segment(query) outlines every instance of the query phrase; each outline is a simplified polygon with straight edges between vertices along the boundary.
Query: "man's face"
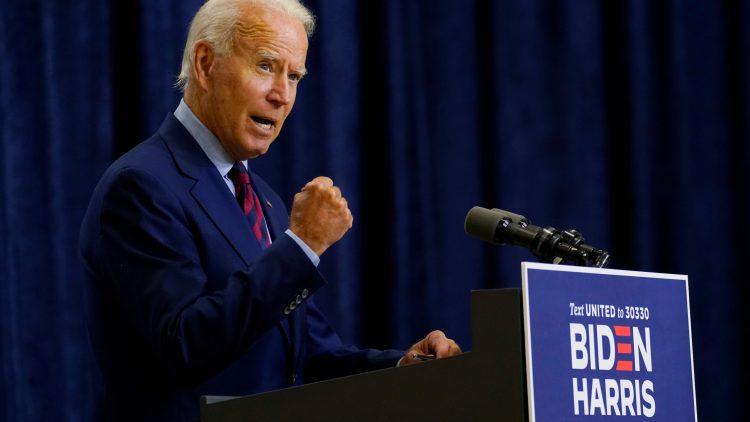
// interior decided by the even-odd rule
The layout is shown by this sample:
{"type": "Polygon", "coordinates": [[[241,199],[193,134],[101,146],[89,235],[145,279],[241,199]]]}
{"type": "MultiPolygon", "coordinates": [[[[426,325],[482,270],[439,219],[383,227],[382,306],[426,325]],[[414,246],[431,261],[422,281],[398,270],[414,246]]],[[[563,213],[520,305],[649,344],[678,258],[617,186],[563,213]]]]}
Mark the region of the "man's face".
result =
{"type": "Polygon", "coordinates": [[[233,49],[228,55],[216,55],[207,78],[201,118],[206,126],[217,136],[227,151],[237,160],[253,158],[265,153],[278,135],[286,118],[291,111],[295,100],[298,83],[305,73],[305,64],[308,41],[303,25],[296,19],[272,10],[258,9],[244,12],[236,33],[233,49]]]}

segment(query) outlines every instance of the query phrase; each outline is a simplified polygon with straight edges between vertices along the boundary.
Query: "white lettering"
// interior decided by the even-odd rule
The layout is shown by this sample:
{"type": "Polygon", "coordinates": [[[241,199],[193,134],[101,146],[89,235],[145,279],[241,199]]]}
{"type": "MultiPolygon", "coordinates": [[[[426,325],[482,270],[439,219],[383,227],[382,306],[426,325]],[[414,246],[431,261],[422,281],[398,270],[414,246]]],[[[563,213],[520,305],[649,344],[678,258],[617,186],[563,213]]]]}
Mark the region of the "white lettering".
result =
{"type": "Polygon", "coordinates": [[[595,355],[596,357],[595,349],[594,332],[594,328],[593,324],[588,324],[588,338],[590,339],[589,343],[590,369],[595,370],[597,369],[595,355]]]}
{"type": "Polygon", "coordinates": [[[612,379],[605,379],[605,387],[606,409],[606,415],[612,415],[612,412],[619,417],[620,413],[618,406],[619,400],[619,386],[616,380],[612,379]]]}
{"type": "Polygon", "coordinates": [[[633,385],[631,381],[623,378],[620,382],[620,393],[622,414],[623,416],[632,415],[636,415],[633,405],[634,398],[633,385]]]}
{"type": "Polygon", "coordinates": [[[573,410],[575,415],[630,416],[643,416],[651,418],[655,415],[656,406],[654,394],[654,386],[652,380],[632,380],[624,379],[572,378],[573,390],[573,410]]]}
{"type": "Polygon", "coordinates": [[[604,402],[601,389],[601,384],[599,379],[593,378],[591,385],[591,392],[590,415],[596,415],[596,409],[599,409],[601,415],[605,415],[605,411],[604,402]]]}
{"type": "Polygon", "coordinates": [[[572,369],[585,369],[588,365],[588,356],[586,348],[586,334],[584,325],[575,323],[570,323],[570,336],[571,358],[571,365],[572,369]]]}
{"type": "Polygon", "coordinates": [[[583,415],[588,415],[588,402],[587,383],[587,379],[583,378],[581,379],[582,383],[582,388],[580,391],[578,388],[578,382],[577,378],[573,378],[573,388],[574,410],[574,415],[579,415],[579,403],[582,403],[583,411],[583,415]]]}
{"type": "Polygon", "coordinates": [[[651,406],[643,406],[643,415],[647,417],[653,417],[655,414],[655,401],[652,395],[654,388],[652,381],[646,379],[642,384],[642,395],[644,402],[649,404],[651,406]]]}
{"type": "Polygon", "coordinates": [[[651,372],[652,370],[651,350],[650,337],[650,328],[645,326],[645,344],[638,327],[633,327],[634,358],[635,362],[635,371],[640,371],[640,362],[643,361],[646,371],[651,372]]]}
{"type": "Polygon", "coordinates": [[[598,358],[598,363],[600,370],[610,370],[614,367],[615,359],[615,344],[613,332],[609,326],[603,325],[597,325],[597,334],[598,358]],[[609,356],[605,358],[605,349],[603,346],[603,341],[606,337],[608,341],[609,347],[609,356]]]}
{"type": "Polygon", "coordinates": [[[639,404],[641,403],[640,382],[639,380],[635,380],[635,386],[634,391],[635,389],[636,400],[635,400],[637,404],[636,407],[636,412],[639,417],[642,413],[642,409],[641,411],[642,406],[639,404]]]}

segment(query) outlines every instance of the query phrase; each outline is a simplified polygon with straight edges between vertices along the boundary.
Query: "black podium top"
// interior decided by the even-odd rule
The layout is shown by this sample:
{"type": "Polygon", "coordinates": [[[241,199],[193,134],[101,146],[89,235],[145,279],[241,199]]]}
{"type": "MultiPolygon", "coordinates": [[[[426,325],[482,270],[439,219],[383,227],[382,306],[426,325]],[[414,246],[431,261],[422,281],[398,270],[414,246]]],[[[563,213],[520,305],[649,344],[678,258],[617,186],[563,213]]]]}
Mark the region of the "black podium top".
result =
{"type": "Polygon", "coordinates": [[[472,291],[472,323],[473,349],[460,355],[403,367],[391,368],[243,397],[202,397],[201,420],[207,422],[304,420],[309,421],[394,421],[410,419],[440,421],[527,421],[521,301],[520,289],[498,289],[472,291]]]}

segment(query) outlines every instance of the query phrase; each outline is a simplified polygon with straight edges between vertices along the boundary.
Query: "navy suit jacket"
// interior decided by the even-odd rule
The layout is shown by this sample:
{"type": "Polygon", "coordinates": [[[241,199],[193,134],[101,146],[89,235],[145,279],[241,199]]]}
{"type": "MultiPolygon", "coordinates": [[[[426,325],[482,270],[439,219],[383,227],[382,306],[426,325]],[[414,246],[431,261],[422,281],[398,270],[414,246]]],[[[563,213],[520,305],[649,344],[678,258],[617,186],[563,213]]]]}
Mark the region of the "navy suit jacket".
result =
{"type": "Polygon", "coordinates": [[[264,210],[273,244],[262,251],[230,190],[202,149],[175,117],[169,113],[158,132],[113,163],[95,189],[80,232],[80,249],[87,277],[87,311],[91,341],[100,370],[103,387],[100,409],[105,420],[136,420],[183,421],[198,420],[200,395],[244,395],[296,385],[308,381],[393,366],[402,354],[398,351],[362,350],[343,344],[312,299],[313,293],[327,282],[293,239],[284,233],[288,225],[288,213],[280,197],[256,174],[251,175],[264,210]]]}

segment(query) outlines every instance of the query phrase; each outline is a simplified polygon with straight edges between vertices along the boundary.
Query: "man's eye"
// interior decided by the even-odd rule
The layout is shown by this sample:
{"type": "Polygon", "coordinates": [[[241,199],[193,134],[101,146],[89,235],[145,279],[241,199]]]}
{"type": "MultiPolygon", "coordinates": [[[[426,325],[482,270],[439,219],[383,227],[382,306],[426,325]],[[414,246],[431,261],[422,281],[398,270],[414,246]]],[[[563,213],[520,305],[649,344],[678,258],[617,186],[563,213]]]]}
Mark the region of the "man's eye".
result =
{"type": "Polygon", "coordinates": [[[259,66],[262,70],[267,71],[269,71],[271,68],[269,64],[267,63],[261,63],[259,66]]]}
{"type": "Polygon", "coordinates": [[[292,73],[293,74],[289,74],[288,78],[293,81],[298,81],[301,79],[301,75],[300,74],[292,73]]]}

